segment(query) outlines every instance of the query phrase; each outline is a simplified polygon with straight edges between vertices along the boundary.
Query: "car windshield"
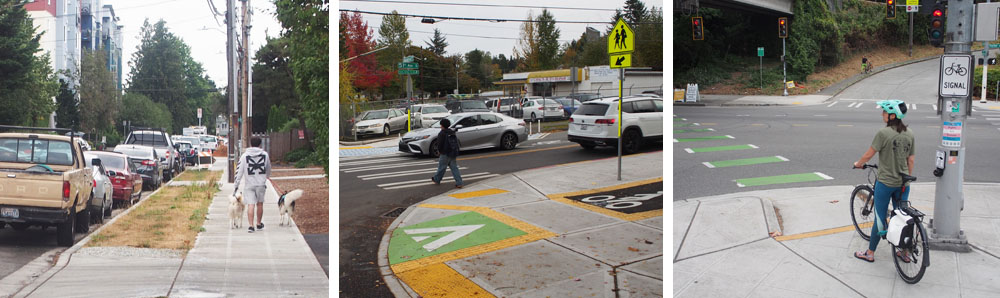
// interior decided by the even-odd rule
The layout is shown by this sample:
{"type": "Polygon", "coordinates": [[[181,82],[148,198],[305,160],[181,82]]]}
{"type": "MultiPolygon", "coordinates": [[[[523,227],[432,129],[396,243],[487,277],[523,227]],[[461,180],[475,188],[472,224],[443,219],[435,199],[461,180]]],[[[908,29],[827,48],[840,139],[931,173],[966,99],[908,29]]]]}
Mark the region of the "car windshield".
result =
{"type": "Polygon", "coordinates": [[[487,108],[484,102],[480,101],[475,101],[471,100],[469,101],[463,101],[462,100],[461,105],[463,109],[478,109],[476,108],[483,109],[487,109],[487,108]]]}
{"type": "Polygon", "coordinates": [[[421,112],[425,114],[438,113],[448,113],[448,110],[443,106],[426,106],[422,108],[421,112]]]}
{"type": "Polygon", "coordinates": [[[215,137],[209,136],[202,136],[200,139],[201,142],[206,143],[212,143],[216,142],[216,141],[215,137]]]}
{"type": "Polygon", "coordinates": [[[159,147],[168,146],[168,144],[165,135],[158,132],[148,131],[135,131],[131,136],[126,143],[129,144],[138,144],[159,147]]]}
{"type": "Polygon", "coordinates": [[[113,152],[118,152],[134,158],[143,159],[153,159],[153,154],[151,150],[143,148],[126,148],[116,147],[113,152]]]}
{"type": "Polygon", "coordinates": [[[186,141],[191,143],[192,144],[199,144],[201,143],[201,139],[197,137],[181,137],[177,139],[181,141],[186,141]]]}
{"type": "Polygon", "coordinates": [[[108,169],[122,170],[126,168],[125,161],[124,157],[117,156],[113,156],[101,154],[97,156],[101,161],[105,168],[108,169]]]}
{"type": "Polygon", "coordinates": [[[581,115],[600,116],[604,116],[609,108],[609,104],[599,103],[587,103],[581,105],[574,113],[574,115],[581,115]]]}
{"type": "MultiPolygon", "coordinates": [[[[453,127],[455,123],[457,123],[460,118],[465,117],[462,115],[450,115],[444,118],[441,120],[445,119],[449,120],[449,121],[453,127]]],[[[440,128],[440,121],[439,121],[430,126],[433,128],[440,128]]]]}
{"type": "Polygon", "coordinates": [[[545,99],[544,101],[543,99],[544,105],[549,106],[556,105],[560,105],[560,103],[554,100],[550,99],[545,99]]]}
{"type": "Polygon", "coordinates": [[[366,114],[362,120],[363,120],[384,119],[388,117],[389,110],[382,110],[380,111],[373,111],[366,114]]]}
{"type": "Polygon", "coordinates": [[[59,165],[73,165],[73,156],[71,147],[69,142],[51,140],[35,139],[0,138],[0,162],[8,162],[59,165]]]}

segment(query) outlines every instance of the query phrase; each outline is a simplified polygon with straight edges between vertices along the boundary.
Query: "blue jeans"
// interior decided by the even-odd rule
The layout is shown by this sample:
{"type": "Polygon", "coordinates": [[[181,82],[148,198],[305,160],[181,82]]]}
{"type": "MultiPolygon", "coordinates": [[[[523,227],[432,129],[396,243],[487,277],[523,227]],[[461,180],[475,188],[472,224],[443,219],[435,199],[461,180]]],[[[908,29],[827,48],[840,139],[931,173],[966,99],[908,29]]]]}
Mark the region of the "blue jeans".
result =
{"type": "Polygon", "coordinates": [[[432,180],[438,183],[442,180],[445,172],[447,168],[450,168],[457,186],[463,185],[462,180],[460,174],[459,167],[457,163],[457,159],[446,155],[442,153],[439,158],[439,162],[438,169],[432,180]]]}
{"type": "MultiPolygon", "coordinates": [[[[900,197],[900,205],[904,201],[908,201],[908,194],[911,187],[907,187],[905,191],[902,191],[902,187],[890,187],[876,180],[874,192],[875,201],[874,203],[876,218],[871,231],[870,236],[869,250],[875,251],[881,238],[881,235],[885,233],[887,225],[887,213],[888,205],[892,197],[900,197]]],[[[893,202],[894,210],[902,207],[894,202],[893,202]]]]}

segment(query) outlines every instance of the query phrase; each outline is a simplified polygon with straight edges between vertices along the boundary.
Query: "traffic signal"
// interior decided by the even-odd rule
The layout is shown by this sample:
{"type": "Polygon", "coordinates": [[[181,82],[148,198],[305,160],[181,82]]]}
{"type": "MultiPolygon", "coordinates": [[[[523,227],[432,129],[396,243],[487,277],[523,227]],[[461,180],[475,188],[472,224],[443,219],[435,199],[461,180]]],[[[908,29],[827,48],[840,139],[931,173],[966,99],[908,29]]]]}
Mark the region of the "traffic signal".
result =
{"type": "Polygon", "coordinates": [[[703,19],[702,17],[692,17],[693,40],[704,40],[703,19]]]}
{"type": "Polygon", "coordinates": [[[893,0],[887,0],[886,3],[886,19],[894,19],[895,17],[895,1],[893,0]]]}
{"type": "Polygon", "coordinates": [[[782,17],[778,19],[778,34],[779,38],[787,38],[788,36],[787,18],[786,17],[782,17]]]}
{"type": "Polygon", "coordinates": [[[936,47],[942,47],[944,42],[944,32],[945,28],[944,11],[944,6],[939,2],[935,4],[931,14],[929,33],[929,39],[931,44],[936,47]]]}

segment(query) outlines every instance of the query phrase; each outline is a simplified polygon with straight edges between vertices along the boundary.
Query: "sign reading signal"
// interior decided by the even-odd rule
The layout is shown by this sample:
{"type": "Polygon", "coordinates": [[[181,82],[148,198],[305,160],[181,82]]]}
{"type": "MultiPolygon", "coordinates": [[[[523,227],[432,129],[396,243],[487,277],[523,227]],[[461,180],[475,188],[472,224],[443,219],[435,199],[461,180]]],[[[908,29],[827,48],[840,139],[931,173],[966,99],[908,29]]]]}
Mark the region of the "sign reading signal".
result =
{"type": "MultiPolygon", "coordinates": [[[[635,35],[631,28],[620,18],[611,32],[608,37],[608,54],[625,53],[634,51],[635,47],[635,35]]],[[[612,65],[614,65],[614,61],[612,61],[612,65]]]]}

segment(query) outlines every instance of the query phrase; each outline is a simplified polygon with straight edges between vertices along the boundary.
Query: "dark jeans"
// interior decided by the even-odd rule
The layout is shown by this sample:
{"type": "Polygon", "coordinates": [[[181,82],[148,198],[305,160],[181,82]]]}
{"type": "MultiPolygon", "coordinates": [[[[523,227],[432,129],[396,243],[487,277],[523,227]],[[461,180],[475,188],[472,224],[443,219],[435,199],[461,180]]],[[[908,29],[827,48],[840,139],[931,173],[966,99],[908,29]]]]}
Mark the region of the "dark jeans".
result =
{"type": "MultiPolygon", "coordinates": [[[[876,217],[871,230],[869,248],[871,251],[875,251],[879,242],[881,239],[881,235],[885,233],[887,225],[887,213],[888,205],[892,197],[900,196],[900,204],[908,200],[909,186],[904,193],[901,187],[890,187],[880,182],[876,181],[874,192],[875,201],[874,205],[876,213],[876,217]]],[[[894,203],[893,206],[895,210],[902,207],[894,203]]]]}
{"type": "Polygon", "coordinates": [[[445,172],[447,168],[451,169],[456,185],[463,185],[459,169],[457,162],[457,158],[451,157],[441,153],[439,160],[439,164],[438,169],[432,180],[439,183],[443,178],[445,172]]]}

